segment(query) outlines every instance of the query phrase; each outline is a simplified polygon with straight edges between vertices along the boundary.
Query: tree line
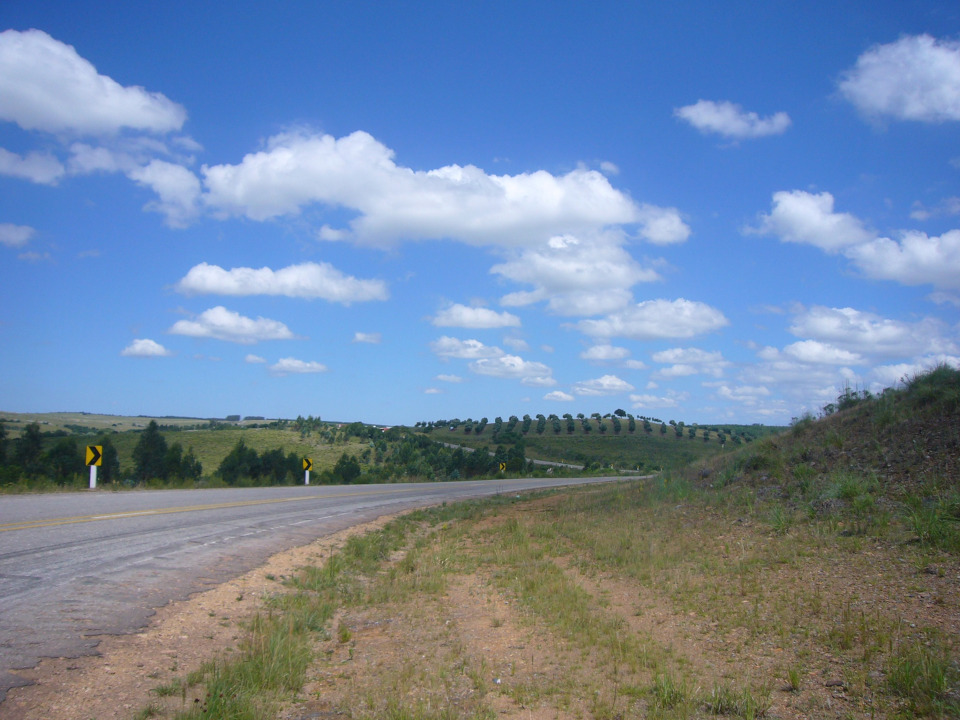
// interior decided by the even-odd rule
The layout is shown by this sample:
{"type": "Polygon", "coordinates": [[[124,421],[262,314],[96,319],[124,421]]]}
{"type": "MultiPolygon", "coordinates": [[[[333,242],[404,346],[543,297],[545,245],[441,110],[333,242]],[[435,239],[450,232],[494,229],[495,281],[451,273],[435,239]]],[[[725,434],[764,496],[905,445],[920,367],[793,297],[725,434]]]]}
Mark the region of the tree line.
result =
{"type": "MultiPolygon", "coordinates": [[[[79,444],[75,437],[57,435],[53,444],[46,442],[48,435],[43,432],[38,423],[27,424],[17,439],[8,442],[6,427],[0,422],[0,482],[7,484],[44,480],[61,486],[85,480],[87,474],[85,453],[87,444],[101,446],[101,463],[97,471],[98,483],[109,484],[121,481],[119,457],[108,433],[79,444]]],[[[140,482],[178,480],[198,480],[202,474],[202,466],[195,456],[191,447],[186,452],[178,441],[168,445],[155,421],[151,421],[147,428],[142,432],[133,453],[134,460],[133,479],[140,482]]]]}

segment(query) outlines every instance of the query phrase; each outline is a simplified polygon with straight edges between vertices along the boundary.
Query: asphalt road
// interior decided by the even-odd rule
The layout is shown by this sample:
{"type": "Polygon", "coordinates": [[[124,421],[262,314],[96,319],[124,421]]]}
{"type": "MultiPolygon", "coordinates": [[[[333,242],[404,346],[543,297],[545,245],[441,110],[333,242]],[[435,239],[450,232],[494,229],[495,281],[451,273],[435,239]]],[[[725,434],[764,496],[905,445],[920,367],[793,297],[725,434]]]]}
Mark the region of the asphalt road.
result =
{"type": "Polygon", "coordinates": [[[25,682],[11,670],[32,667],[43,657],[77,657],[95,652],[100,635],[132,633],[143,627],[158,607],[225,581],[259,565],[272,554],[386,514],[471,497],[606,480],[610,479],[546,479],[348,486],[321,486],[181,491],[93,492],[45,495],[0,496],[0,703],[9,689],[25,682]]]}

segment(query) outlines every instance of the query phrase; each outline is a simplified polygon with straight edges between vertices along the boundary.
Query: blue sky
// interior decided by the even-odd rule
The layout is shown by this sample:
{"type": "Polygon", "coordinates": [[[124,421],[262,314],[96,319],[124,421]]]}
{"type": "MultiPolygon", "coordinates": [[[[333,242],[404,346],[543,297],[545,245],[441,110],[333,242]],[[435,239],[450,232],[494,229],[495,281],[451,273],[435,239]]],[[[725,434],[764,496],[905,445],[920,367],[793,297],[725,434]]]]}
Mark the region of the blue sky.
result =
{"type": "Polygon", "coordinates": [[[703,423],[782,423],[834,400],[844,385],[876,391],[937,363],[960,365],[960,12],[956,2],[576,3],[553,2],[87,3],[5,0],[0,18],[0,409],[214,417],[235,414],[412,424],[420,420],[614,411],[703,423]]]}

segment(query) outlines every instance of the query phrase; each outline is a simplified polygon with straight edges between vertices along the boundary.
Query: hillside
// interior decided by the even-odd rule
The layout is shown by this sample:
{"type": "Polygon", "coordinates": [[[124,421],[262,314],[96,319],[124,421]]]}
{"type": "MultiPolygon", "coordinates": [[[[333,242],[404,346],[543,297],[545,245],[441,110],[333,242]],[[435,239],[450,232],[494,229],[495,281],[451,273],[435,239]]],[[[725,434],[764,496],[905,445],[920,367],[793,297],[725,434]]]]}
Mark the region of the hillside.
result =
{"type": "Polygon", "coordinates": [[[673,421],[635,419],[632,431],[629,417],[617,418],[613,415],[599,417],[586,418],[545,418],[543,423],[526,415],[523,420],[514,416],[500,423],[468,420],[441,421],[416,428],[434,441],[476,448],[522,443],[527,457],[532,459],[581,464],[588,467],[621,469],[627,471],[658,472],[666,468],[677,468],[713,457],[787,429],[775,426],[726,424],[717,426],[704,426],[673,421]]]}
{"type": "Polygon", "coordinates": [[[817,420],[809,416],[796,422],[788,432],[700,465],[708,474],[693,468],[687,472],[716,487],[741,484],[756,488],[765,496],[781,500],[787,508],[821,514],[838,511],[855,516],[859,525],[885,523],[896,517],[906,518],[925,540],[925,533],[934,532],[947,547],[960,551],[960,371],[943,367],[911,379],[901,388],[888,390],[878,396],[848,391],[841,396],[832,411],[817,420]],[[923,529],[922,523],[932,523],[936,527],[923,529]]]}

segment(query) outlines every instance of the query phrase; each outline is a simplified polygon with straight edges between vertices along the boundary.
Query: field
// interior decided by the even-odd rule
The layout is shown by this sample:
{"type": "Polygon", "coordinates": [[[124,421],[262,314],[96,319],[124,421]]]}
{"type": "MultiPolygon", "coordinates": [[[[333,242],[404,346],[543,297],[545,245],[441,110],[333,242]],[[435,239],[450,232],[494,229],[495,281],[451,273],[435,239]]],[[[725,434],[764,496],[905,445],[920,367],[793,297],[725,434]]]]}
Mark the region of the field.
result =
{"type": "MultiPolygon", "coordinates": [[[[943,368],[880,397],[846,393],[836,413],[799,419],[789,430],[697,457],[693,465],[676,465],[653,478],[450,505],[410,513],[339,543],[304,547],[297,563],[277,558],[241,582],[259,593],[242,617],[231,610],[246,594],[201,595],[169,613],[145,635],[156,640],[149,657],[130,653],[121,639],[111,646],[119,653],[74,663],[59,680],[67,704],[80,688],[102,697],[113,686],[140,718],[389,718],[393,720],[708,718],[834,718],[846,720],[960,717],[960,373],[943,368]],[[203,640],[204,655],[183,647],[184,626],[203,640]]],[[[631,440],[650,449],[717,444],[655,435],[631,440]]],[[[631,442],[628,437],[579,438],[587,453],[631,442]]],[[[69,709],[58,715],[45,711],[47,720],[76,716],[69,709]]],[[[433,439],[450,441],[457,435],[433,431],[433,439]]]]}
{"type": "Polygon", "coordinates": [[[151,421],[156,421],[167,444],[180,443],[184,452],[191,449],[202,465],[204,474],[209,475],[217,469],[223,459],[240,440],[259,453],[275,449],[313,459],[315,470],[332,467],[343,453],[358,454],[369,448],[370,442],[338,433],[338,424],[331,424],[323,429],[302,434],[291,425],[281,428],[265,427],[272,422],[265,420],[248,420],[238,423],[192,418],[160,418],[101,415],[81,413],[56,413],[28,414],[0,412],[0,419],[5,425],[9,437],[16,438],[25,426],[37,422],[45,436],[45,446],[50,448],[60,436],[74,437],[80,446],[97,443],[99,438],[106,436],[116,448],[121,469],[121,477],[131,477],[134,464],[133,453],[142,432],[151,421]]]}
{"type": "Polygon", "coordinates": [[[500,442],[522,439],[529,458],[645,472],[654,472],[701,462],[754,440],[787,429],[774,426],[723,425],[718,428],[727,430],[725,442],[720,442],[717,432],[694,426],[694,438],[689,435],[690,426],[684,426],[679,436],[674,425],[666,425],[666,433],[661,433],[659,423],[652,424],[650,432],[644,431],[642,421],[638,422],[634,432],[628,432],[626,419],[621,422],[621,432],[615,432],[609,419],[604,420],[608,430],[600,433],[597,419],[585,418],[585,423],[575,420],[572,433],[567,430],[565,421],[561,420],[561,432],[554,432],[549,423],[543,433],[536,432],[534,424],[526,434],[521,432],[522,424],[518,423],[513,433],[494,434],[494,425],[488,423],[479,435],[474,431],[466,432],[463,426],[450,431],[448,424],[432,428],[427,436],[436,441],[476,448],[487,446],[493,448],[500,442]],[[703,438],[705,429],[709,436],[706,442],[703,438]]]}
{"type": "MultiPolygon", "coordinates": [[[[446,506],[410,514],[330,548],[324,541],[298,551],[299,566],[279,557],[224,590],[205,593],[163,613],[163,620],[139,637],[111,640],[103,657],[77,661],[38,688],[37,693],[60,691],[57,713],[48,704],[22,717],[58,720],[92,712],[82,693],[98,697],[97,717],[302,719],[319,717],[439,719],[480,718],[844,718],[956,717],[960,709],[958,650],[960,643],[960,565],[957,554],[918,539],[906,515],[893,515],[861,532],[846,532],[856,511],[839,503],[822,516],[782,515],[783,502],[748,487],[711,489],[674,477],[446,506]],[[129,646],[151,647],[148,654],[129,653],[129,646]],[[113,713],[122,701],[131,711],[113,713]]],[[[29,705],[29,688],[15,707],[29,705]]],[[[825,486],[817,497],[836,495],[825,486]]]]}
{"type": "MultiPolygon", "coordinates": [[[[373,467],[397,450],[399,441],[406,435],[414,435],[433,442],[493,451],[500,445],[510,451],[522,444],[524,457],[585,467],[590,472],[618,471],[651,473],[702,462],[785,428],[754,425],[750,426],[728,425],[711,428],[693,426],[653,424],[646,432],[641,420],[630,433],[625,418],[617,432],[608,418],[601,432],[599,419],[578,420],[572,430],[537,432],[531,425],[524,434],[520,423],[511,431],[497,433],[491,423],[480,433],[446,425],[398,429],[392,433],[381,433],[378,426],[316,422],[298,427],[296,421],[245,420],[239,423],[195,418],[162,418],[114,416],[79,413],[23,414],[0,412],[8,438],[16,439],[27,425],[37,422],[44,437],[44,447],[48,452],[62,437],[73,438],[80,449],[107,436],[118,452],[121,479],[134,479],[134,450],[149,422],[157,421],[167,446],[179,443],[184,453],[191,451],[201,463],[206,484],[238,441],[259,453],[277,449],[313,460],[315,472],[332,469],[344,453],[357,457],[362,467],[375,481],[408,479],[441,480],[448,476],[436,461],[410,473],[384,478],[384,468],[373,467]],[[374,454],[371,437],[360,437],[348,431],[359,426],[374,432],[381,449],[374,454]]],[[[79,460],[71,481],[6,484],[5,490],[80,488],[86,485],[85,471],[79,460]]]]}

